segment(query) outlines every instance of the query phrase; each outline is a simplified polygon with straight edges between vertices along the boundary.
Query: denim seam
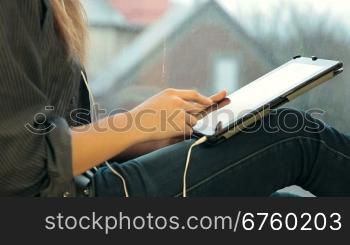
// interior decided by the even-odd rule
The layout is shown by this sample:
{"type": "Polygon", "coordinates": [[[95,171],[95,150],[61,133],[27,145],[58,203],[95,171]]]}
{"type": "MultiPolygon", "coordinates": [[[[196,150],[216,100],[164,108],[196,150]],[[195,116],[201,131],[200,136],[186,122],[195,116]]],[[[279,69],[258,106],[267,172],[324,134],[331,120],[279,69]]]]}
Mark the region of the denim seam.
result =
{"type": "Polygon", "coordinates": [[[325,141],[311,138],[305,137],[303,137],[312,141],[315,141],[323,144],[321,145],[323,146],[328,150],[336,154],[336,155],[340,155],[348,160],[350,160],[350,156],[346,154],[336,150],[328,145],[325,141]]]}
{"type": "MultiPolygon", "coordinates": [[[[293,140],[309,140],[320,143],[327,149],[336,154],[338,154],[350,160],[350,156],[347,155],[334,149],[329,146],[328,146],[326,142],[322,140],[309,137],[299,136],[295,136],[297,137],[294,137],[282,140],[279,141],[269,145],[251,154],[236,162],[232,163],[226,167],[209,176],[188,188],[187,189],[188,192],[192,191],[207,183],[207,182],[224,173],[243,162],[244,162],[272,148],[273,147],[283,143],[289,142],[293,140]]],[[[173,197],[180,197],[182,194],[182,192],[178,193],[173,197]]]]}

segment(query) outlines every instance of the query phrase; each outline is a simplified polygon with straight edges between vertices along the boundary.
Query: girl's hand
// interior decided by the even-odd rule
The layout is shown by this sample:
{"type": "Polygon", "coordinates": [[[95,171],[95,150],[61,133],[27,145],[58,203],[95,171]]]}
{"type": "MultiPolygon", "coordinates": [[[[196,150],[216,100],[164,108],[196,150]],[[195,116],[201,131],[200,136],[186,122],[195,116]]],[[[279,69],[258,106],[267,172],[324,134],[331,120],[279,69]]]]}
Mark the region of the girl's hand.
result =
{"type": "Polygon", "coordinates": [[[210,97],[213,101],[214,103],[218,103],[225,99],[227,95],[227,92],[226,91],[222,91],[210,97]]]}
{"type": "Polygon", "coordinates": [[[225,98],[226,94],[224,91],[211,97],[207,97],[193,90],[167,89],[152,97],[131,111],[131,114],[134,120],[134,125],[142,136],[142,142],[163,140],[180,137],[180,136],[187,137],[193,133],[192,127],[197,123],[198,119],[195,115],[197,115],[215,103],[225,98]]]}

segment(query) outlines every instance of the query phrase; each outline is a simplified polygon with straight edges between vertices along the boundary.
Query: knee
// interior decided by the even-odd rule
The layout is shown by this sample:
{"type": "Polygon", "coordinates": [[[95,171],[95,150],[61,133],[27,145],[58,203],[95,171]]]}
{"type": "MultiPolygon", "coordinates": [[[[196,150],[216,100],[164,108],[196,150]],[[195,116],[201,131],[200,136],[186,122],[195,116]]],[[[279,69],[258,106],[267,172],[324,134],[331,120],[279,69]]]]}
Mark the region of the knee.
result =
{"type": "Polygon", "coordinates": [[[273,128],[286,132],[294,133],[302,131],[305,132],[318,132],[324,128],[324,124],[319,120],[315,119],[311,113],[307,113],[299,110],[288,108],[281,108],[279,109],[273,110],[269,116],[267,116],[268,124],[273,128]]]}

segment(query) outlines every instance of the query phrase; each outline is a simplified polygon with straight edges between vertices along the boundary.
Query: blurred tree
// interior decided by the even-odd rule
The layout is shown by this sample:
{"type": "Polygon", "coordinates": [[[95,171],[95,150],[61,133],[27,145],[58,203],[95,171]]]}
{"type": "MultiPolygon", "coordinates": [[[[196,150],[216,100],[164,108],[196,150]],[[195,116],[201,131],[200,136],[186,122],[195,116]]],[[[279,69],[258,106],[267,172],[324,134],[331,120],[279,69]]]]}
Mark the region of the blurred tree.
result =
{"type": "Polygon", "coordinates": [[[278,5],[276,5],[269,16],[259,11],[255,12],[251,19],[250,26],[245,23],[243,17],[239,18],[241,23],[249,29],[251,34],[264,49],[267,55],[272,62],[277,65],[283,64],[292,57],[299,54],[303,56],[316,56],[320,58],[340,60],[344,62],[345,72],[335,79],[311,91],[289,104],[289,106],[293,106],[305,110],[319,108],[326,112],[321,118],[327,123],[345,132],[350,133],[350,115],[348,112],[350,109],[350,71],[346,65],[350,63],[350,40],[349,29],[334,16],[328,12],[322,13],[315,11],[311,5],[306,6],[302,6],[298,3],[287,1],[283,1],[278,5]]]}

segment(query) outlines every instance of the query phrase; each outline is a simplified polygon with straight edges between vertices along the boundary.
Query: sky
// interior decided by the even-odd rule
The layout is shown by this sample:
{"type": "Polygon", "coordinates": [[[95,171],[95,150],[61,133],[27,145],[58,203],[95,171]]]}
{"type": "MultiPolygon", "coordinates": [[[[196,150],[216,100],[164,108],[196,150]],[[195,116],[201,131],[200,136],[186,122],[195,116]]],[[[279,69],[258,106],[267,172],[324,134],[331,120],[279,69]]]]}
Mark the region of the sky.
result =
{"type": "MultiPolygon", "coordinates": [[[[292,2],[302,8],[308,6],[312,6],[315,11],[326,14],[331,14],[341,21],[350,27],[350,20],[349,16],[350,10],[350,1],[344,0],[288,0],[288,2],[292,2]]],[[[268,15],[271,10],[276,4],[279,4],[283,1],[279,0],[219,0],[231,13],[236,14],[238,10],[245,13],[249,13],[253,10],[258,10],[268,15]],[[236,6],[239,5],[239,8],[236,6]]],[[[196,1],[202,1],[200,0],[172,0],[175,2],[180,2],[184,4],[191,4],[196,1]]]]}

